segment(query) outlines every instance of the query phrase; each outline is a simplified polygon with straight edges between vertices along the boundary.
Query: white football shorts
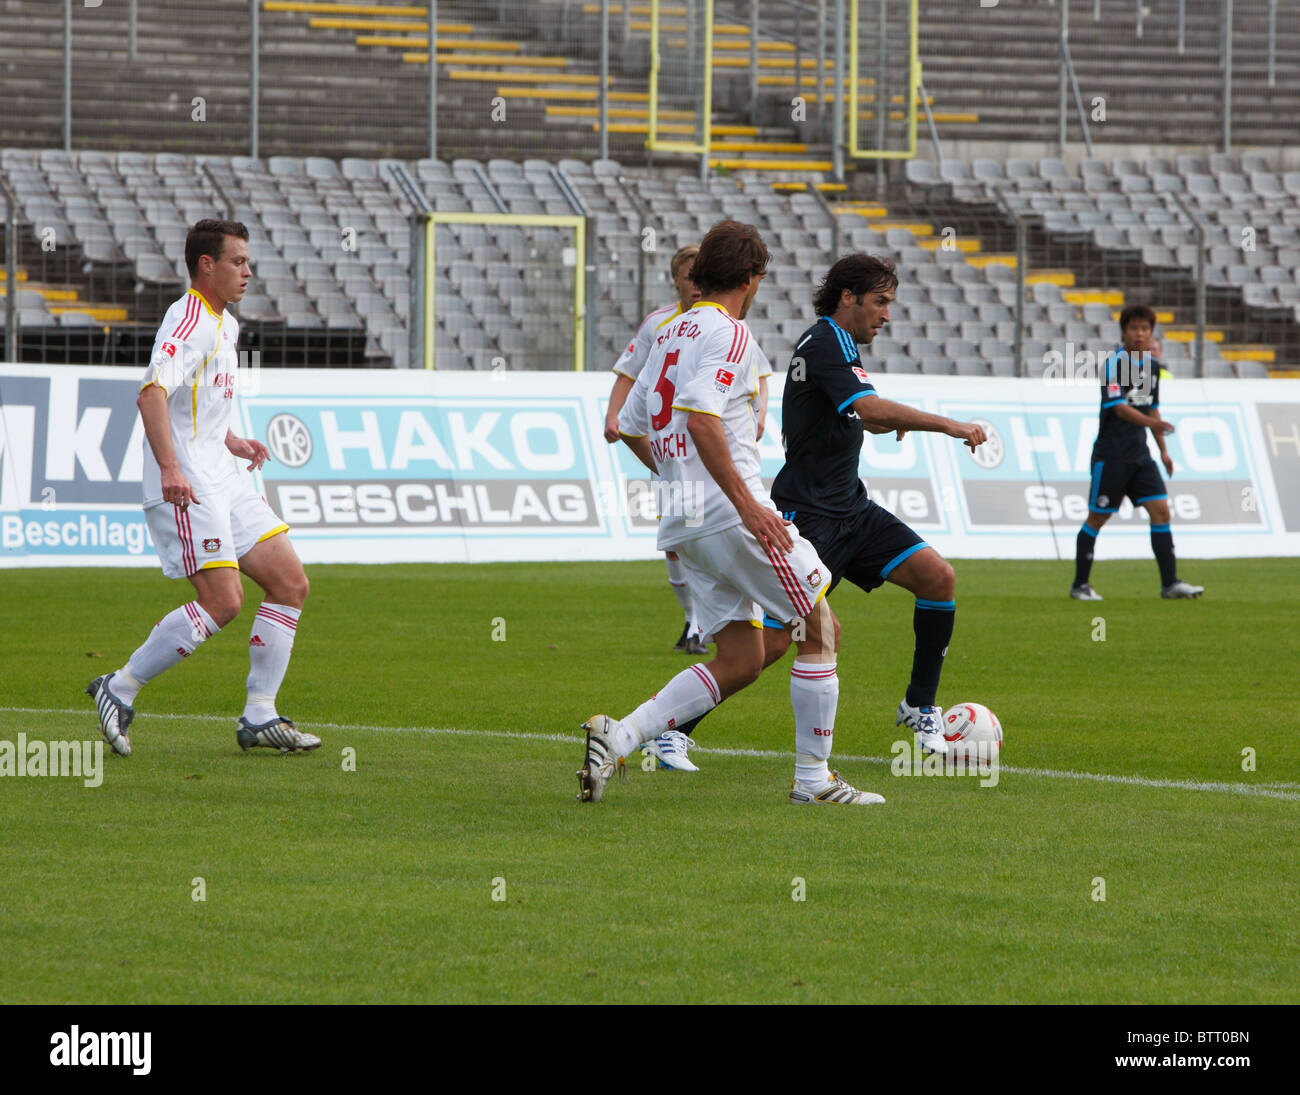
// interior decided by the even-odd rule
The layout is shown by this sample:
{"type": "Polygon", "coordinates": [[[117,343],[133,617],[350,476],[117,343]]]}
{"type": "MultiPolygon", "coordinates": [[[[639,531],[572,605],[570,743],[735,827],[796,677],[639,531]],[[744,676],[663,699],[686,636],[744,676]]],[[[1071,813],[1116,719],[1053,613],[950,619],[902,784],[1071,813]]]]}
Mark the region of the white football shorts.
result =
{"type": "Polygon", "coordinates": [[[200,504],[192,504],[185,508],[166,502],[147,508],[145,515],[165,576],[172,578],[186,578],[201,570],[219,567],[238,567],[238,561],[258,543],[289,529],[254,488],[251,477],[240,475],[221,486],[199,493],[200,504]]]}
{"type": "Polygon", "coordinates": [[[761,618],[755,607],[788,624],[806,617],[831,584],[831,573],[809,541],[800,536],[793,525],[787,527],[794,543],[790,553],[761,543],[742,523],[672,546],[682,562],[700,628],[706,634],[714,634],[731,621],[744,620],[761,627],[761,618]]]}

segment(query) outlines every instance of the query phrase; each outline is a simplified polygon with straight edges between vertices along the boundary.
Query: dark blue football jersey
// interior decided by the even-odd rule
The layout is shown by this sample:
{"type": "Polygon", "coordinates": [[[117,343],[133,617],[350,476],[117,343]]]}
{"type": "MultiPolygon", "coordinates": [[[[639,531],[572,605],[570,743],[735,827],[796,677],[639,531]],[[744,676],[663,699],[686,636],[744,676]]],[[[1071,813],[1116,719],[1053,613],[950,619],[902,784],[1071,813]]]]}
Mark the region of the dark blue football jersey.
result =
{"type": "Polygon", "coordinates": [[[858,398],[876,395],[852,337],[828,317],[823,317],[798,338],[784,387],[782,423],[786,462],[772,484],[771,496],[780,509],[844,517],[864,507],[869,500],[858,470],[865,428],[851,407],[858,398]]]}
{"type": "Polygon", "coordinates": [[[1127,421],[1116,414],[1115,408],[1125,403],[1146,414],[1159,405],[1159,363],[1147,354],[1130,353],[1120,348],[1109,354],[1102,370],[1099,430],[1093,453],[1107,457],[1141,460],[1149,456],[1146,427],[1127,421]]]}

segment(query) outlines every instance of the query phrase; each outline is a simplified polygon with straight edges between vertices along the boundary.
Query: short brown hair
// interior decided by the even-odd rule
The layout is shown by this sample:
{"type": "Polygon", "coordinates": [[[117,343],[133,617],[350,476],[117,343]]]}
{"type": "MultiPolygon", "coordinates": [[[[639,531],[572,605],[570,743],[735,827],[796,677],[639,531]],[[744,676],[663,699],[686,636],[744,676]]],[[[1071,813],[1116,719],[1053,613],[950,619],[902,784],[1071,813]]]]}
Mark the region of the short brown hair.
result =
{"type": "Polygon", "coordinates": [[[764,274],[770,255],[756,226],[725,219],[714,225],[702,240],[692,268],[691,278],[703,296],[742,287],[752,276],[764,274]]]}
{"type": "Polygon", "coordinates": [[[187,234],[185,246],[185,260],[191,279],[196,276],[199,260],[202,256],[206,255],[216,260],[220,259],[226,237],[235,237],[246,242],[250,239],[248,229],[243,223],[229,220],[203,219],[194,224],[187,234]]]}
{"type": "Polygon", "coordinates": [[[670,261],[670,276],[675,279],[681,267],[688,262],[695,259],[699,251],[699,245],[692,244],[681,247],[672,257],[670,261]]]}
{"type": "Polygon", "coordinates": [[[814,293],[813,300],[815,313],[819,316],[830,316],[838,309],[843,291],[847,289],[858,299],[870,292],[897,289],[898,279],[893,262],[887,258],[858,253],[843,257],[833,264],[814,293]]]}
{"type": "Polygon", "coordinates": [[[1149,306],[1133,304],[1126,307],[1121,311],[1119,323],[1122,334],[1133,320],[1146,320],[1154,332],[1157,322],[1155,312],[1149,306]]]}

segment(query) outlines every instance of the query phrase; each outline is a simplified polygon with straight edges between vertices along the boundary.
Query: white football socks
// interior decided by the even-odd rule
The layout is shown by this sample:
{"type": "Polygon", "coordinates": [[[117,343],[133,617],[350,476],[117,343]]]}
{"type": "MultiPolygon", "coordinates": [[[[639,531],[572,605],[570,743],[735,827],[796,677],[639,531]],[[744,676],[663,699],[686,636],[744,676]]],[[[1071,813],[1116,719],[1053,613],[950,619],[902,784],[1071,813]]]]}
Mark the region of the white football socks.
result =
{"type": "Polygon", "coordinates": [[[795,717],[795,777],[799,782],[822,785],[830,780],[828,761],[831,753],[839,687],[835,663],[814,663],[796,659],[791,669],[790,694],[795,717]]]}
{"type": "Polygon", "coordinates": [[[710,671],[703,664],[696,664],[676,675],[659,692],[622,719],[614,734],[613,747],[618,756],[628,756],[644,742],[653,740],[661,734],[709,711],[721,701],[720,690],[710,671]]]}
{"type": "Polygon", "coordinates": [[[249,644],[250,671],[247,681],[247,698],[243,717],[254,726],[276,719],[277,715],[275,700],[289,663],[301,609],[263,601],[254,619],[249,644]]]}
{"type": "Polygon", "coordinates": [[[192,654],[201,643],[220,630],[208,613],[195,601],[174,610],[159,621],[147,640],[131,656],[126,666],[115,674],[111,683],[111,690],[124,704],[131,705],[142,686],[192,654]]]}

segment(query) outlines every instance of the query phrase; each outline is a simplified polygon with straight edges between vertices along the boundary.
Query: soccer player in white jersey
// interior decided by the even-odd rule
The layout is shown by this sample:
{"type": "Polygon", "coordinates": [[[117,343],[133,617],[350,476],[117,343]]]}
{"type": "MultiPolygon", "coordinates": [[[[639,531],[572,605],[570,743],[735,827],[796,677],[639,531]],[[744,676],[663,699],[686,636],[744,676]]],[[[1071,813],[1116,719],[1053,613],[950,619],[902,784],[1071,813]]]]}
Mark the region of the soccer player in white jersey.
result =
{"type": "Polygon", "coordinates": [[[136,696],[144,685],[191,655],[199,645],[237,617],[243,599],[241,572],[261,586],[266,595],[251,626],[246,707],[236,726],[237,742],[245,750],[260,745],[297,753],[317,748],[320,738],[302,732],[276,711],[276,696],[290,659],[297,623],[308,592],[308,580],[287,535],[288,528],[257,493],[248,472],[261,467],[270,454],[261,441],[237,437],[230,427],[238,364],[238,321],[225,309],[242,298],[250,276],[248,232],[243,223],[203,219],[188,232],[185,252],[192,288],[169,308],[159,329],[137,401],[145,433],[143,484],[145,516],[166,577],[189,579],[197,598],[166,615],[122,668],[92,681],[86,691],[95,700],[102,734],[118,755],[131,754],[130,730],[136,696]]]}
{"type": "MultiPolygon", "coordinates": [[[[691,267],[699,248],[696,244],[679,248],[670,261],[670,275],[678,297],[677,302],[652,311],[641,323],[633,338],[611,369],[616,375],[610,394],[604,432],[605,439],[612,444],[619,441],[618,419],[621,410],[650,353],[656,334],[666,325],[693,305],[700,295],[691,278],[691,267]]],[[[670,585],[684,613],[683,629],[673,649],[693,655],[708,654],[708,648],[704,633],[700,630],[682,568],[676,553],[669,551],[665,555],[670,585]]],[[[750,343],[757,358],[760,389],[757,435],[762,438],[768,398],[768,379],[772,373],[771,364],[755,340],[750,343]]],[[[670,741],[665,750],[673,755],[660,758],[666,766],[673,767],[677,750],[670,741]]],[[[694,770],[694,765],[682,764],[684,770],[694,770]]]]}
{"type": "Polygon", "coordinates": [[[620,416],[620,430],[645,464],[656,470],[660,501],[659,547],[678,552],[703,626],[716,637],[717,653],[711,662],[690,666],[621,720],[598,714],[587,721],[583,767],[578,771],[580,801],[597,802],[629,753],[674,727],[696,719],[758,678],[764,663],[764,641],[757,608],[792,626],[798,651],[790,679],[795,721],[795,777],[789,796],[791,803],[879,803],[883,797],[855,789],[828,768],[838,695],[836,671],[837,624],[824,597],[831,575],[810,544],[777,512],[762,485],[756,438],[757,377],[744,318],[763,277],[769,255],[756,228],[726,220],[714,226],[702,242],[691,273],[702,299],[657,334],[654,349],[620,416]]]}

